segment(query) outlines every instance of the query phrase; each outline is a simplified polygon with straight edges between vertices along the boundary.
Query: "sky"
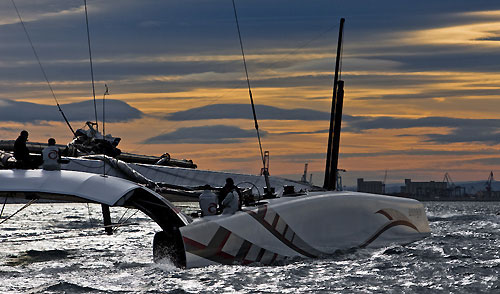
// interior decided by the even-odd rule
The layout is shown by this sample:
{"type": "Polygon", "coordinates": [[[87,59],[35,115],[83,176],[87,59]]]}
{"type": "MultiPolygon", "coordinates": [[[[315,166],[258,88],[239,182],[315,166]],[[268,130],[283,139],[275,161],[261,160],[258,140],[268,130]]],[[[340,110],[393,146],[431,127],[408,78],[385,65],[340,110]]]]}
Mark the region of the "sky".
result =
{"type": "MultiPolygon", "coordinates": [[[[297,1],[235,0],[264,151],[270,151],[270,174],[300,180],[306,162],[314,184],[323,184],[336,48],[340,17],[345,18],[341,79],[345,81],[345,93],[339,167],[346,170],[342,175],[344,185],[355,185],[357,177],[403,184],[405,177],[417,181],[441,181],[447,171],[454,181],[487,180],[490,171],[500,175],[500,3],[494,0],[352,1],[337,0],[297,1]]],[[[127,152],[160,155],[167,152],[174,158],[192,159],[202,169],[258,174],[262,165],[231,1],[191,0],[176,1],[88,0],[88,11],[99,124],[102,120],[102,98],[107,84],[110,90],[105,103],[106,132],[122,138],[119,148],[127,152]]],[[[83,0],[14,0],[57,99],[74,128],[82,128],[86,120],[95,120],[83,0]]],[[[52,136],[61,144],[71,141],[72,135],[59,112],[11,1],[1,1],[0,9],[0,140],[15,139],[22,129],[29,130],[31,142],[44,142],[52,136]]]]}

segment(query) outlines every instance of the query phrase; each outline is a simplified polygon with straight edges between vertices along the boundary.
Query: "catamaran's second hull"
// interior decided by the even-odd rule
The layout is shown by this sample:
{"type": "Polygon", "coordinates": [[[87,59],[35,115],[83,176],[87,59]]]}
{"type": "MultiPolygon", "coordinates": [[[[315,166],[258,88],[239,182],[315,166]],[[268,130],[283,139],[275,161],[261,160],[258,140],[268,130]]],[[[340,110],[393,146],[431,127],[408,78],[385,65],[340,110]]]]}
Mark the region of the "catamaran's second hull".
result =
{"type": "Polygon", "coordinates": [[[322,257],[330,255],[340,250],[369,247],[380,247],[395,243],[404,244],[418,240],[431,234],[423,205],[418,201],[402,198],[352,192],[320,192],[298,197],[269,200],[266,204],[239,212],[229,216],[225,215],[204,217],[186,226],[180,228],[186,256],[186,267],[196,267],[214,264],[243,264],[258,263],[267,265],[292,257],[322,257]]]}

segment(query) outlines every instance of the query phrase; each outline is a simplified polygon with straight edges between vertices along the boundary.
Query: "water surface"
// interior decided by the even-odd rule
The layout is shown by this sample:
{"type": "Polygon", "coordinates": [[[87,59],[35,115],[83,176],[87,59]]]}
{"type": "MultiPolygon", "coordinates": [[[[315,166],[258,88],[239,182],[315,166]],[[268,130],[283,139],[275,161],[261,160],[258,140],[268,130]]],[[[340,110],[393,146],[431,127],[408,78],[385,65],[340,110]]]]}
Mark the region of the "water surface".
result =
{"type": "MultiPolygon", "coordinates": [[[[137,225],[119,227],[113,236],[106,236],[100,226],[100,206],[81,204],[34,204],[0,226],[0,293],[252,293],[459,293],[500,293],[499,275],[500,271],[500,202],[427,202],[426,206],[432,232],[430,237],[405,246],[392,246],[374,249],[363,249],[346,252],[324,259],[295,259],[278,266],[215,266],[193,269],[179,269],[167,262],[156,264],[152,262],[152,240],[155,232],[161,229],[141,212],[112,207],[112,220],[116,222],[121,218],[137,225]]],[[[4,216],[14,212],[23,205],[11,204],[6,206],[4,216]]]]}

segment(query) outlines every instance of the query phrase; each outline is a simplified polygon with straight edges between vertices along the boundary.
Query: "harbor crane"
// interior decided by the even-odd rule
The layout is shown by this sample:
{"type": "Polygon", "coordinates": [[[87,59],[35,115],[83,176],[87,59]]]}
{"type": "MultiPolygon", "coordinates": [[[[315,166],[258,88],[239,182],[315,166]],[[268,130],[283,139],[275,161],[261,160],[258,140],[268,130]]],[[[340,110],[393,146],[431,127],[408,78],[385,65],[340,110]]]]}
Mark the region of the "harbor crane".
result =
{"type": "Polygon", "coordinates": [[[301,179],[302,182],[307,182],[307,177],[308,163],[305,163],[304,170],[304,172],[301,179]]]}
{"type": "Polygon", "coordinates": [[[492,171],[491,171],[488,178],[487,182],[485,183],[486,187],[486,195],[487,197],[491,197],[492,195],[492,183],[494,180],[494,176],[492,171]]]}
{"type": "Polygon", "coordinates": [[[449,198],[450,197],[461,197],[465,196],[465,187],[457,186],[453,181],[449,173],[447,171],[444,176],[443,181],[447,183],[447,189],[449,198]]]}

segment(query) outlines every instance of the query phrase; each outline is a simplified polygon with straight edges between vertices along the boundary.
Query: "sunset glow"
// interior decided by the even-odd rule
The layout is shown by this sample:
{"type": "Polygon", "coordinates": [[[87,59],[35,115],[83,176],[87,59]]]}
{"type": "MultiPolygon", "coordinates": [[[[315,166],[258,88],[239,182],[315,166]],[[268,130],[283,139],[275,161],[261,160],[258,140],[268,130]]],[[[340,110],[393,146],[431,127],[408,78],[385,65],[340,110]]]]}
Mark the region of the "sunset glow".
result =
{"type": "MultiPolygon", "coordinates": [[[[439,181],[447,171],[458,181],[486,179],[490,171],[500,173],[500,67],[500,10],[463,1],[453,9],[428,0],[418,5],[421,15],[412,15],[406,8],[393,15],[378,15],[385,5],[372,12],[353,4],[337,7],[330,1],[321,1],[321,8],[306,1],[293,4],[288,12],[280,11],[279,5],[237,1],[255,104],[273,107],[275,118],[256,112],[263,134],[263,148],[270,151],[271,174],[299,179],[307,162],[315,184],[321,185],[325,159],[337,30],[339,17],[346,17],[341,78],[345,81],[344,119],[340,151],[340,168],[346,169],[344,184],[353,186],[357,176],[380,181],[388,170],[387,182],[402,182],[405,178],[439,181]],[[314,111],[295,120],[286,115],[296,108],[314,111]]],[[[107,98],[125,102],[142,113],[140,118],[117,117],[106,123],[106,131],[123,139],[119,146],[123,151],[159,155],[168,151],[173,157],[192,159],[200,169],[220,170],[258,174],[262,165],[256,137],[226,133],[217,140],[196,142],[196,136],[183,138],[191,130],[201,131],[210,126],[231,126],[254,133],[252,117],[242,112],[235,118],[229,105],[246,104],[250,113],[248,91],[231,6],[217,2],[188,8],[184,3],[128,1],[89,1],[96,84],[96,99],[102,99],[106,83],[111,92],[107,98]],[[220,118],[207,118],[201,110],[206,105],[219,109],[220,118]],[[147,143],[148,139],[176,132],[176,138],[159,143],[147,143]],[[191,110],[189,117],[179,118],[174,114],[191,110]]],[[[61,106],[92,99],[82,5],[64,1],[40,2],[18,1],[20,10],[61,106]]],[[[0,63],[0,107],[14,111],[36,113],[36,105],[56,105],[9,1],[0,4],[0,34],[2,59],[0,63]],[[28,111],[17,102],[35,103],[28,111]]],[[[15,139],[22,128],[30,131],[30,141],[46,141],[48,137],[55,137],[58,143],[70,142],[71,135],[55,108],[53,119],[4,119],[7,113],[0,113],[0,140],[15,139]]],[[[83,127],[84,121],[70,118],[74,127],[83,127]]],[[[95,120],[91,111],[87,120],[95,120]]]]}

